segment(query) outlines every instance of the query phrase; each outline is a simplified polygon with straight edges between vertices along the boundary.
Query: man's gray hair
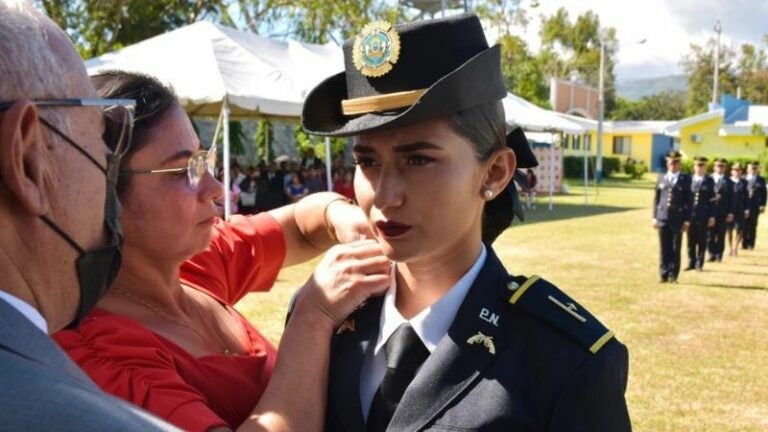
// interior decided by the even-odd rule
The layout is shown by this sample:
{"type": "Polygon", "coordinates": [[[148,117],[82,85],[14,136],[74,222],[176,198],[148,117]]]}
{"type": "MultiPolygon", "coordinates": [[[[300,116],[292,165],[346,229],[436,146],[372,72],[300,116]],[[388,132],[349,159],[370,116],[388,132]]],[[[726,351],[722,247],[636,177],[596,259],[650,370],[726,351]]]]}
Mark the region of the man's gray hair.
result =
{"type": "Polygon", "coordinates": [[[42,14],[36,12],[31,4],[24,0],[0,0],[0,62],[0,101],[7,101],[22,98],[64,98],[69,92],[68,80],[62,79],[63,65],[51,48],[48,42],[49,35],[42,14]]]}

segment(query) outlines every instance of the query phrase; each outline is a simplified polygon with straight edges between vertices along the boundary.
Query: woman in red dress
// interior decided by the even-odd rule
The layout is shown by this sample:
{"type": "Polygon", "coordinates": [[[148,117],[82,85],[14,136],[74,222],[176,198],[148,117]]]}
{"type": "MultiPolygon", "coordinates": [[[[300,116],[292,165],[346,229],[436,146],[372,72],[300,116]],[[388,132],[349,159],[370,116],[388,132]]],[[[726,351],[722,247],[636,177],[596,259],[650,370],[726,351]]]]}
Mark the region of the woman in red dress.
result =
{"type": "Polygon", "coordinates": [[[102,97],[137,100],[133,146],[122,162],[118,193],[123,206],[122,220],[125,236],[122,268],[112,288],[79,328],[58,333],[55,339],[102,389],[134,403],[186,430],[198,431],[236,428],[270,430],[321,430],[323,420],[330,338],[340,321],[368,297],[387,288],[390,264],[373,240],[361,240],[331,248],[299,295],[278,350],[231,306],[250,292],[269,290],[282,267],[306,261],[334,244],[331,237],[351,241],[364,236],[368,228],[361,210],[336,193],[317,193],[295,204],[253,216],[236,215],[226,222],[215,217],[214,201],[221,198],[223,186],[212,177],[216,151],[200,151],[200,143],[185,112],[181,108],[171,90],[148,76],[112,71],[93,78],[102,97]]]}

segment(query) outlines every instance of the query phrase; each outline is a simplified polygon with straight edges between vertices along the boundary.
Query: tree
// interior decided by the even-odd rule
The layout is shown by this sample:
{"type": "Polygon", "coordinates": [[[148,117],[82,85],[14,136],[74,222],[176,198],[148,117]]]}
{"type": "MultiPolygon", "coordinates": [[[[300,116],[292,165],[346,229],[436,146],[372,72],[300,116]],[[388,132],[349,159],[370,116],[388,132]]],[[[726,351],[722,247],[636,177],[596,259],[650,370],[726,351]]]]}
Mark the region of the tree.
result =
{"type": "Polygon", "coordinates": [[[678,120],[686,115],[686,94],[683,92],[663,92],[661,93],[644,97],[640,100],[634,101],[621,98],[617,98],[616,105],[609,118],[612,120],[678,120]]]}
{"type": "Polygon", "coordinates": [[[741,96],[755,104],[768,104],[768,64],[765,45],[768,45],[768,34],[763,39],[763,46],[758,48],[750,44],[743,44],[741,47],[741,55],[737,63],[737,84],[741,89],[741,96]]]}
{"type": "Polygon", "coordinates": [[[545,76],[556,77],[568,77],[575,74],[590,86],[598,87],[599,82],[600,48],[601,42],[605,47],[605,65],[604,84],[605,106],[606,112],[611,112],[615,103],[615,78],[614,74],[615,54],[618,47],[614,28],[601,28],[598,14],[591,11],[586,12],[578,16],[575,21],[571,21],[567,10],[561,7],[555,14],[547,18],[542,18],[542,25],[540,34],[542,42],[542,49],[538,57],[539,63],[543,68],[545,76]]]}
{"type": "Polygon", "coordinates": [[[333,39],[339,41],[354,35],[368,22],[380,19],[396,22],[407,18],[404,9],[398,8],[396,3],[370,0],[352,0],[337,2],[330,2],[318,0],[116,0],[112,1],[96,0],[37,0],[38,5],[62,28],[67,32],[84,58],[91,58],[201,20],[209,20],[256,33],[316,43],[325,43],[333,39]]]}
{"type": "Polygon", "coordinates": [[[375,0],[351,0],[330,2],[321,0],[238,0],[234,2],[230,0],[224,3],[232,4],[228,7],[240,20],[230,24],[237,27],[238,22],[244,22],[246,28],[254,33],[306,42],[324,44],[332,41],[339,44],[357,33],[366,24],[372,21],[383,20],[394,23],[410,19],[406,9],[398,7],[398,2],[375,0]]]}
{"type": "MultiPolygon", "coordinates": [[[[714,68],[713,60],[716,41],[713,37],[704,46],[693,44],[689,45],[691,50],[683,59],[681,63],[688,78],[688,95],[686,107],[687,115],[693,115],[707,111],[708,104],[711,102],[714,68]]],[[[729,47],[721,45],[719,55],[719,92],[736,93],[737,82],[734,64],[735,53],[729,47]]]]}
{"type": "Polygon", "coordinates": [[[537,60],[529,51],[524,41],[518,37],[507,34],[501,36],[497,42],[501,45],[502,59],[502,72],[508,89],[515,94],[537,105],[544,107],[549,107],[549,90],[541,68],[537,60]]]}
{"type": "Polygon", "coordinates": [[[116,0],[112,1],[94,0],[38,0],[38,5],[62,28],[67,32],[84,58],[90,58],[143,40],[165,32],[203,19],[210,18],[224,22],[231,22],[224,0],[116,0]]]}

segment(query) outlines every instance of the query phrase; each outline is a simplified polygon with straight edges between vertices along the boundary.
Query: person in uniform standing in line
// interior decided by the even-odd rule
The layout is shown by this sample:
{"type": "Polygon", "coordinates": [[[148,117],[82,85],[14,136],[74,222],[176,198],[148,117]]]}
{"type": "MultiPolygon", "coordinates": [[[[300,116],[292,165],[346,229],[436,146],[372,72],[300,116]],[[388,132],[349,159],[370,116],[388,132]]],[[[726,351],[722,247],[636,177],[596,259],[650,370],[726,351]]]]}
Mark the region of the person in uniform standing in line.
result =
{"type": "Polygon", "coordinates": [[[499,45],[488,47],[478,16],[466,14],[396,26],[381,21],[366,25],[358,37],[344,43],[345,71],[322,82],[307,96],[301,124],[310,134],[353,137],[353,155],[357,166],[354,181],[357,200],[368,217],[373,236],[393,264],[391,284],[384,297],[372,299],[345,320],[333,340],[326,429],[333,432],[368,431],[628,431],[632,428],[624,396],[628,367],[628,350],[595,317],[555,286],[538,277],[510,276],[490,244],[523,210],[512,176],[524,178],[523,169],[538,165],[523,132],[517,127],[507,136],[502,100],[507,92],[501,72],[499,45]]]}
{"type": "Polygon", "coordinates": [[[687,230],[690,224],[689,197],[691,193],[691,176],[680,172],[681,154],[677,151],[671,150],[666,157],[667,172],[658,176],[656,184],[654,202],[653,225],[658,231],[660,242],[660,282],[676,283],[680,270],[682,235],[683,231],[687,230]]]}
{"type": "Polygon", "coordinates": [[[743,229],[745,221],[746,204],[747,198],[747,181],[741,176],[743,167],[738,163],[734,163],[731,167],[731,174],[728,180],[732,192],[731,207],[731,212],[734,216],[733,221],[726,223],[727,227],[727,237],[729,249],[729,256],[738,256],[738,250],[742,241],[743,229]],[[734,232],[736,238],[734,239],[734,232]]]}
{"type": "Polygon", "coordinates": [[[733,211],[733,185],[728,180],[725,175],[727,160],[723,158],[717,158],[714,163],[714,171],[712,175],[714,186],[714,195],[712,199],[712,204],[714,208],[715,224],[709,231],[707,239],[709,254],[710,254],[709,261],[722,261],[725,245],[725,236],[727,224],[733,222],[735,215],[733,211]]]}
{"type": "Polygon", "coordinates": [[[705,255],[708,230],[715,226],[714,208],[713,204],[714,186],[712,178],[707,175],[707,157],[694,157],[694,172],[691,183],[691,192],[689,196],[690,204],[691,223],[687,231],[687,243],[689,263],[685,270],[688,271],[693,270],[702,271],[705,255]]]}
{"type": "Polygon", "coordinates": [[[744,249],[754,249],[756,240],[756,231],[759,215],[765,211],[766,201],[766,179],[759,175],[759,161],[753,161],[748,164],[748,170],[746,178],[747,188],[747,197],[745,209],[745,220],[742,245],[744,249]]]}

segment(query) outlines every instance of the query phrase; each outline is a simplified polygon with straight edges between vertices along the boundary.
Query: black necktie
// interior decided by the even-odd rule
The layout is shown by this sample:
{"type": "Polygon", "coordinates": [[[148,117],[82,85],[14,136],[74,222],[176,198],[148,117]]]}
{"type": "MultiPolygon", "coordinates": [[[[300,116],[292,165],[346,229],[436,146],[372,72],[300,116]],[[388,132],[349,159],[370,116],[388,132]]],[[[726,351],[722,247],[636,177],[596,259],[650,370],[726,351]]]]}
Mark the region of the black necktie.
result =
{"type": "Polygon", "coordinates": [[[385,431],[406,389],[415,376],[418,369],[430,354],[416,333],[408,323],[403,323],[391,336],[385,346],[387,358],[387,368],[383,379],[374,397],[369,414],[366,429],[369,432],[385,431]]]}

